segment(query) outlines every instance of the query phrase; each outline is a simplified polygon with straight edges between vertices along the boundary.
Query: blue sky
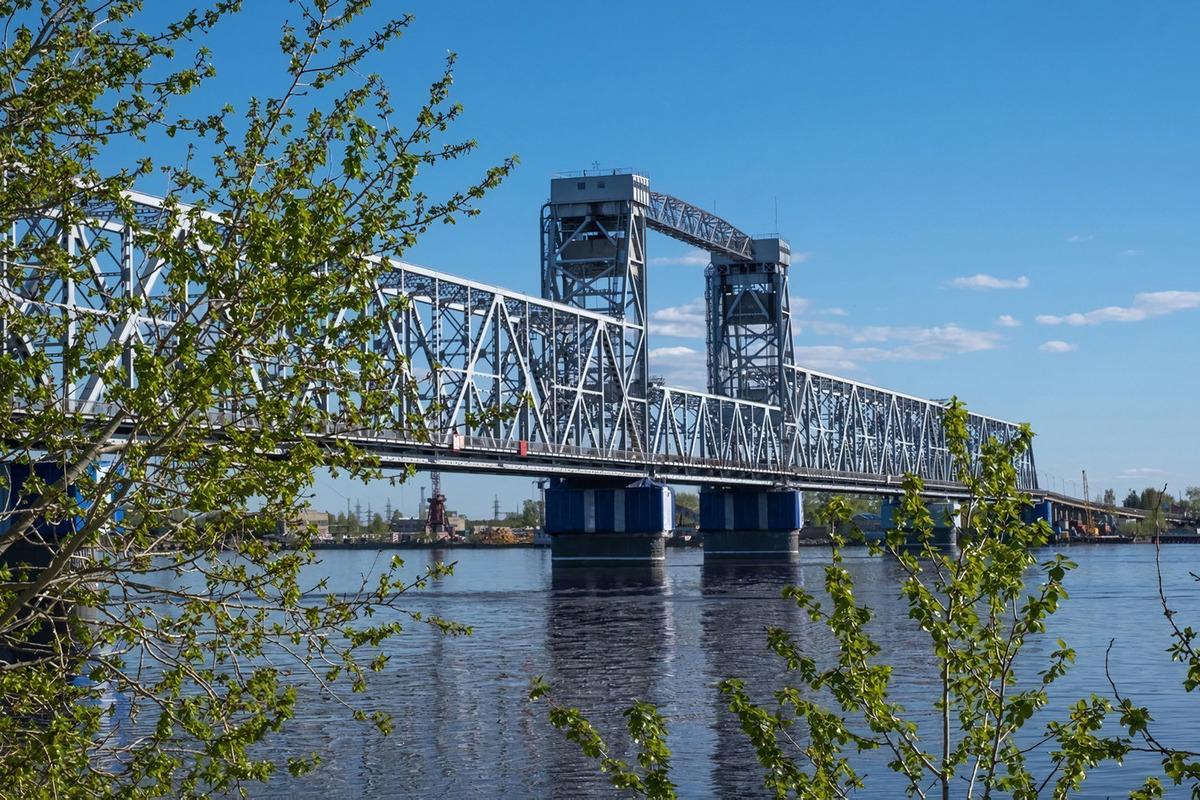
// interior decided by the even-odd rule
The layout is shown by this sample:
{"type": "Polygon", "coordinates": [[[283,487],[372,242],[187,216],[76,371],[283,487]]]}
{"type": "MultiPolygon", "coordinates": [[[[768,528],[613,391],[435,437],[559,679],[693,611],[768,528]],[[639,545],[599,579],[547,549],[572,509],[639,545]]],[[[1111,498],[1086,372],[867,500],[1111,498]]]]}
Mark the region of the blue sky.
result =
{"type": "MultiPolygon", "coordinates": [[[[538,293],[538,215],[554,173],[593,167],[638,169],[650,177],[651,188],[705,208],[751,234],[780,231],[797,255],[790,272],[798,361],[812,368],[929,398],[957,394],[975,411],[1033,425],[1037,466],[1044,482],[1078,493],[1083,469],[1094,492],[1167,485],[1175,494],[1200,482],[1200,439],[1197,435],[1200,230],[1200,4],[1180,2],[724,2],[567,4],[418,1],[385,5],[417,16],[407,36],[378,64],[402,109],[435,79],[447,50],[459,54],[453,95],[466,108],[455,132],[481,144],[474,157],[423,176],[429,192],[449,191],[511,153],[522,159],[517,172],[483,202],[481,217],[430,232],[408,255],[411,262],[531,293],[538,293]]],[[[703,258],[683,244],[656,235],[650,243],[653,370],[677,386],[703,387],[703,258]]],[[[275,26],[262,3],[214,47],[223,87],[268,92],[245,77],[266,65],[275,26]]],[[[477,517],[490,513],[493,495],[509,510],[533,494],[530,481],[446,475],[449,505],[477,517]]],[[[413,514],[419,490],[364,489],[321,480],[316,507],[344,509],[347,494],[379,509],[388,498],[413,514]]]]}

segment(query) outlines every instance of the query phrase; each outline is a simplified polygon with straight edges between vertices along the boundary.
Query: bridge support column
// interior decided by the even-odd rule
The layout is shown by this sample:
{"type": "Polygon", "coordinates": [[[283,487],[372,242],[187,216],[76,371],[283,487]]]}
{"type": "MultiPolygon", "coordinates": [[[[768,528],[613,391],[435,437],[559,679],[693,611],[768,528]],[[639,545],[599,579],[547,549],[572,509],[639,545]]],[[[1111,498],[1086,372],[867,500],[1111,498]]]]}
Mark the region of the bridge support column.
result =
{"type": "Polygon", "coordinates": [[[660,563],[665,560],[665,542],[670,533],[674,512],[673,492],[670,488],[646,479],[625,486],[597,484],[589,485],[557,479],[545,492],[546,531],[551,537],[552,562],[555,567],[641,565],[660,563]]]}
{"type": "Polygon", "coordinates": [[[702,489],[700,493],[700,531],[703,535],[705,561],[720,560],[798,561],[798,533],[803,524],[802,493],[795,490],[702,489]]]}
{"type": "MultiPolygon", "coordinates": [[[[72,636],[68,620],[73,609],[60,600],[35,601],[48,620],[38,631],[29,635],[27,627],[34,612],[32,608],[22,611],[15,621],[19,636],[0,638],[0,663],[15,663],[52,655],[72,636]]],[[[33,580],[49,565],[56,554],[58,543],[74,533],[73,520],[69,519],[58,521],[38,520],[25,535],[11,543],[0,559],[0,564],[12,570],[14,579],[20,581],[33,580]]],[[[51,460],[31,464],[8,462],[0,464],[0,512],[5,512],[0,519],[0,534],[7,533],[13,520],[20,512],[37,505],[42,499],[36,495],[27,496],[26,482],[35,477],[49,485],[62,478],[64,471],[62,466],[51,460]]],[[[73,488],[68,488],[68,494],[78,499],[73,488]]]]}

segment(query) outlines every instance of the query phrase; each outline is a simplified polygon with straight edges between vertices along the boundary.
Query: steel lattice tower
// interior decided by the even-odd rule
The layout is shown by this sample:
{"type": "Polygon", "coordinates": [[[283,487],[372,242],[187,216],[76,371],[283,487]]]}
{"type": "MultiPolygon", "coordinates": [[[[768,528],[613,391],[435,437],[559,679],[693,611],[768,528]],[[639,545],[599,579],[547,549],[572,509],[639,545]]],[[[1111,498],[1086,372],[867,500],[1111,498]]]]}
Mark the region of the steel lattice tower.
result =
{"type": "MultiPolygon", "coordinates": [[[[649,427],[647,402],[648,372],[646,325],[646,220],[650,197],[648,178],[637,173],[584,173],[552,179],[550,201],[543,207],[541,229],[542,297],[619,320],[620,335],[590,342],[585,331],[581,343],[602,349],[604,359],[588,359],[583,352],[559,360],[557,367],[559,381],[580,385],[593,394],[597,413],[620,430],[621,447],[640,448],[649,427]],[[586,362],[595,366],[584,373],[578,366],[586,362]]],[[[565,416],[572,413],[564,408],[560,413],[565,416]]]]}
{"type": "Polygon", "coordinates": [[[706,315],[708,330],[708,389],[712,394],[788,407],[794,402],[787,368],[794,363],[787,273],[790,262],[790,248],[786,240],[779,238],[757,238],[752,240],[752,257],[748,261],[714,253],[706,274],[706,315]]]}

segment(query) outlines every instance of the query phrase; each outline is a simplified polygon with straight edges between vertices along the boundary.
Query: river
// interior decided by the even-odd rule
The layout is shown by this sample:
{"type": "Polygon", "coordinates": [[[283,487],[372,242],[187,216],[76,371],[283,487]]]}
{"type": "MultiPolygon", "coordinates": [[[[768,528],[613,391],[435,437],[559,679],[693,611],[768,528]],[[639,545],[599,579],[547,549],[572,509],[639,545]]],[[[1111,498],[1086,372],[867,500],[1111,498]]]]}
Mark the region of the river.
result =
{"type": "MultiPolygon", "coordinates": [[[[655,702],[667,717],[676,783],[681,797],[766,797],[755,756],[715,688],[720,679],[736,675],[762,700],[788,679],[780,659],[765,649],[764,625],[786,626],[814,652],[828,652],[828,636],[779,593],[789,583],[819,590],[830,554],[825,548],[807,548],[796,565],[710,566],[698,550],[671,550],[662,569],[597,570],[552,569],[547,549],[402,551],[411,569],[436,560],[457,561],[454,575],[410,595],[407,608],[474,626],[471,637],[447,637],[416,623],[385,647],[392,660],[353,703],[385,709],[395,717],[396,731],[385,739],[366,725],[350,721],[344,708],[308,689],[300,715],[266,746],[273,756],[317,752],[325,763],[313,774],[294,779],[283,770],[254,797],[523,797],[550,798],[625,797],[548,722],[546,705],[527,701],[531,678],[542,675],[553,687],[557,702],[583,709],[598,730],[620,746],[623,709],[636,699],[655,702]]],[[[1152,710],[1161,733],[1179,747],[1200,743],[1200,702],[1181,688],[1183,668],[1168,659],[1169,628],[1159,603],[1154,547],[1148,545],[1076,546],[1064,550],[1079,565],[1067,579],[1070,598],[1052,619],[1047,636],[1027,644],[1027,675],[1032,676],[1062,638],[1078,652],[1075,666],[1054,688],[1055,709],[1093,693],[1110,694],[1104,653],[1114,639],[1109,668],[1121,691],[1152,710]]],[[[849,551],[846,563],[857,581],[859,599],[878,611],[873,629],[895,671],[894,693],[917,718],[929,718],[935,693],[931,658],[897,598],[897,564],[859,549],[849,551]]],[[[1200,606],[1189,570],[1200,554],[1193,544],[1162,546],[1163,579],[1172,608],[1186,624],[1200,625],[1200,606]]],[[[1123,764],[1094,770],[1087,778],[1083,797],[1123,797],[1162,767],[1153,756],[1134,755],[1123,764]]],[[[373,571],[378,554],[360,550],[322,551],[321,571],[347,584],[373,571]]],[[[881,759],[865,762],[868,788],[857,797],[891,797],[901,795],[881,759]]]]}

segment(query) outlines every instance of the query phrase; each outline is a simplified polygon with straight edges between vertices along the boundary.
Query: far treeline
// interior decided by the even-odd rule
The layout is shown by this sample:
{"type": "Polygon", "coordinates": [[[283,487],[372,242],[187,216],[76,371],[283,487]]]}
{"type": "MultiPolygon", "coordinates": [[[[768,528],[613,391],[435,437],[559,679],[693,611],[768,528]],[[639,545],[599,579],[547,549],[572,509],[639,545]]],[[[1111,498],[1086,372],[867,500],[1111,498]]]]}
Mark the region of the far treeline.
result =
{"type": "MultiPolygon", "coordinates": [[[[1191,516],[1200,516],[1200,486],[1189,486],[1180,498],[1176,498],[1164,488],[1158,489],[1147,487],[1139,493],[1131,489],[1120,504],[1125,508],[1145,510],[1160,510],[1171,513],[1179,513],[1191,516]]],[[[1102,503],[1106,506],[1115,506],[1115,495],[1110,488],[1103,494],[1102,503]]]]}

